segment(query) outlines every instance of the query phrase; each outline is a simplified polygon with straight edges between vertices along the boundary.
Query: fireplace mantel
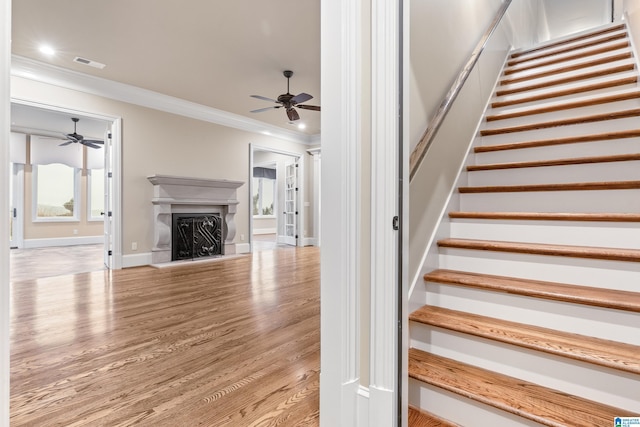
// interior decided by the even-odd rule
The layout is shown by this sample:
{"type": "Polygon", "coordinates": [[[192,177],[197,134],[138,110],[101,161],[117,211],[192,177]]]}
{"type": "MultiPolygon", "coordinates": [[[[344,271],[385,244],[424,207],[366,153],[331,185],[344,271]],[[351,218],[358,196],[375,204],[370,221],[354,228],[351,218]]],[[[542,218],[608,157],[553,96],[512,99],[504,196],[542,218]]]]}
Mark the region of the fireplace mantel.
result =
{"type": "Polygon", "coordinates": [[[153,197],[151,201],[153,205],[154,233],[154,245],[152,251],[152,260],[154,264],[171,262],[171,226],[173,213],[220,213],[223,219],[223,254],[228,255],[236,253],[234,240],[236,232],[236,228],[234,219],[238,203],[237,196],[237,190],[245,182],[222,179],[211,179],[173,176],[165,175],[154,175],[146,178],[153,184],[153,197]]]}

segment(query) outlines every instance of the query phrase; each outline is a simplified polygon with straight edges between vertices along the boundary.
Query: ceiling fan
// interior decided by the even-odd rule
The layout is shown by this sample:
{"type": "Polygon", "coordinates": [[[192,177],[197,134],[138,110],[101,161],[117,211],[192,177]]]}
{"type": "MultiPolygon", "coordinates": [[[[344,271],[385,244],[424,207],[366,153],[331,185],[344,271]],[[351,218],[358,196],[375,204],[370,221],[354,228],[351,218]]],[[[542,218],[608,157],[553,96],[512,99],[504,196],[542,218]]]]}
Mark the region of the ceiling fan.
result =
{"type": "Polygon", "coordinates": [[[311,100],[314,97],[306,93],[301,93],[295,96],[289,92],[289,80],[293,74],[293,71],[289,70],[285,70],[283,74],[287,79],[287,93],[278,96],[277,100],[258,95],[250,95],[251,97],[280,104],[275,106],[257,109],[250,111],[253,113],[264,112],[272,109],[285,108],[288,117],[290,121],[295,121],[300,119],[299,115],[294,107],[307,110],[320,111],[320,106],[308,105],[300,105],[304,102],[311,100]]]}
{"type": "Polygon", "coordinates": [[[99,144],[104,144],[104,141],[98,140],[84,139],[84,137],[76,132],[77,123],[80,119],[75,117],[70,119],[74,122],[74,132],[70,134],[62,134],[68,140],[58,145],[63,146],[68,145],[72,143],[79,143],[86,146],[93,148],[100,148],[99,144]]]}

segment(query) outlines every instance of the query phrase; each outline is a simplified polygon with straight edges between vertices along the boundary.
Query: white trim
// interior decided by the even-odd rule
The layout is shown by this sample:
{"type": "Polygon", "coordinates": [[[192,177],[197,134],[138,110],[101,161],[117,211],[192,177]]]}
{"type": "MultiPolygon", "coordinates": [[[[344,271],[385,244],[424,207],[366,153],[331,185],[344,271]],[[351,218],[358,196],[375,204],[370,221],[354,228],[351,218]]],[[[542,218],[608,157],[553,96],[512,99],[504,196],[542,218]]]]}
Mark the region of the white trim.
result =
{"type": "Polygon", "coordinates": [[[320,219],[324,236],[321,254],[321,336],[320,427],[352,427],[358,425],[357,393],[360,379],[360,294],[359,209],[361,193],[359,151],[361,143],[361,58],[364,54],[362,39],[362,20],[363,9],[361,0],[321,0],[321,83],[323,103],[334,106],[322,113],[323,157],[323,168],[331,172],[322,174],[322,211],[320,219]]]}
{"type": "MultiPolygon", "coordinates": [[[[9,275],[9,227],[9,208],[8,197],[0,197],[0,242],[4,242],[0,247],[0,427],[9,427],[9,421],[10,411],[9,407],[10,395],[9,385],[10,381],[9,367],[10,359],[9,343],[10,333],[10,298],[9,275]]],[[[0,140],[9,141],[10,135],[10,81],[11,49],[11,0],[0,0],[0,140]]],[[[0,194],[8,195],[9,161],[9,144],[3,142],[0,146],[0,194]]]]}
{"type": "Polygon", "coordinates": [[[317,241],[317,239],[313,237],[307,237],[302,239],[302,246],[318,246],[317,241]]]}
{"type": "Polygon", "coordinates": [[[369,425],[383,427],[397,425],[397,376],[399,360],[397,356],[398,340],[397,316],[398,284],[398,255],[397,232],[392,227],[393,217],[398,214],[397,202],[398,198],[398,142],[399,128],[397,107],[399,100],[399,6],[398,1],[373,0],[371,4],[372,64],[371,104],[372,108],[371,127],[371,283],[370,376],[370,402],[369,425]]]}
{"type": "Polygon", "coordinates": [[[25,195],[24,187],[25,183],[24,174],[24,164],[13,163],[13,170],[10,170],[10,174],[13,174],[14,185],[13,192],[13,196],[14,200],[9,203],[13,203],[14,207],[17,211],[17,215],[13,223],[13,237],[12,244],[17,248],[22,248],[24,245],[24,223],[25,215],[24,208],[25,204],[24,193],[25,195]]]}
{"type": "Polygon", "coordinates": [[[318,138],[265,123],[260,121],[181,99],[133,86],[62,68],[17,55],[12,55],[11,70],[11,75],[45,83],[149,108],[217,124],[228,127],[262,134],[267,133],[273,137],[305,144],[315,144],[318,138]]]}
{"type": "Polygon", "coordinates": [[[121,268],[127,268],[143,266],[152,265],[152,252],[143,253],[123,255],[122,257],[121,268]]]}
{"type": "MultiPolygon", "coordinates": [[[[255,235],[275,234],[277,230],[275,229],[277,228],[263,228],[259,229],[254,229],[252,234],[255,235]]],[[[260,217],[255,217],[254,215],[254,219],[260,219],[260,217]]]]}
{"type": "Polygon", "coordinates": [[[236,254],[244,254],[251,253],[251,245],[248,243],[237,243],[235,244],[236,248],[236,254]]]}
{"type": "Polygon", "coordinates": [[[84,236],[76,237],[54,238],[28,239],[25,239],[23,247],[26,249],[47,247],[70,246],[93,244],[100,244],[104,243],[104,236],[100,235],[101,236],[84,236]]]}
{"type": "Polygon", "coordinates": [[[358,426],[365,427],[370,425],[369,421],[370,403],[370,396],[369,389],[361,385],[358,389],[357,395],[358,417],[358,426]]]}

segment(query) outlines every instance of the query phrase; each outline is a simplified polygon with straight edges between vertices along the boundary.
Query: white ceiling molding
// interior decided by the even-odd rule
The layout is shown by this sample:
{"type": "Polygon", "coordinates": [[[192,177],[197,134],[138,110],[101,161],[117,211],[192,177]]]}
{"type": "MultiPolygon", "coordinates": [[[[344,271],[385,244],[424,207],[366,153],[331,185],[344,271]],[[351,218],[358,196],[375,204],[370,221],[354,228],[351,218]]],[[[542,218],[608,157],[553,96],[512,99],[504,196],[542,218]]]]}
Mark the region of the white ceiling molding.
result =
{"type": "Polygon", "coordinates": [[[40,82],[95,95],[166,112],[254,133],[267,134],[272,137],[309,145],[317,143],[319,136],[315,135],[311,136],[282,128],[242,116],[192,102],[133,86],[85,74],[55,66],[16,55],[12,55],[11,75],[40,82]]]}

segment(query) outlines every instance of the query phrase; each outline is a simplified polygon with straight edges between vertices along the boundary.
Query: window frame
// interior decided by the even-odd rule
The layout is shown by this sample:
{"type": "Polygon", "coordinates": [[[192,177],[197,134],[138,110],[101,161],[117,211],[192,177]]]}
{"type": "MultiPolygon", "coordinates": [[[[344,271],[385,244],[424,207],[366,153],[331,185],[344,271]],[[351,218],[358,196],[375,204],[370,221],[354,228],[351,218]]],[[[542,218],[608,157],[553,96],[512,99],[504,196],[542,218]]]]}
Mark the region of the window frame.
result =
{"type": "Polygon", "coordinates": [[[32,222],[37,223],[75,222],[80,222],[79,214],[80,210],[79,204],[81,203],[81,189],[82,169],[64,165],[73,169],[74,185],[73,197],[74,205],[72,216],[66,217],[38,217],[38,170],[40,166],[49,166],[47,165],[32,164],[32,222]]]}
{"type": "MultiPolygon", "coordinates": [[[[267,164],[265,165],[254,165],[254,167],[262,167],[270,169],[276,170],[276,179],[272,179],[261,177],[257,178],[251,177],[253,181],[253,187],[255,192],[256,190],[259,196],[258,201],[258,212],[262,212],[262,202],[263,184],[265,180],[271,181],[273,186],[273,205],[274,207],[272,215],[261,215],[263,214],[251,215],[256,219],[277,219],[277,183],[278,179],[277,166],[276,164],[267,164]],[[257,179],[257,190],[256,187],[256,181],[257,179]]],[[[253,202],[254,193],[251,196],[253,202]]],[[[252,214],[253,212],[253,204],[252,205],[252,214]]]]}

